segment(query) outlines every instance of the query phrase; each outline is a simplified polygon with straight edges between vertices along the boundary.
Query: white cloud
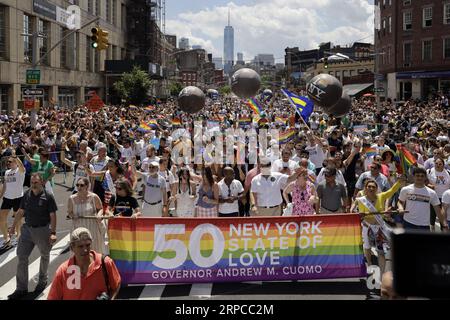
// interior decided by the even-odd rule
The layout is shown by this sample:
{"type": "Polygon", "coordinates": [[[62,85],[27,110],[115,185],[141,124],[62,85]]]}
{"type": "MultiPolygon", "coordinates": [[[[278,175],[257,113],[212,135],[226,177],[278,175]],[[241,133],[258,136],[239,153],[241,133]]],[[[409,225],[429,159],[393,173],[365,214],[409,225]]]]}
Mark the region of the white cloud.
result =
{"type": "MultiPolygon", "coordinates": [[[[216,7],[195,12],[188,12],[178,15],[177,20],[167,20],[167,31],[180,37],[189,37],[191,45],[196,44],[201,45],[215,56],[223,56],[223,29],[227,24],[228,8],[231,8],[232,22],[235,32],[235,52],[245,52],[245,60],[249,60],[259,53],[273,53],[278,58],[283,58],[285,48],[298,46],[302,49],[313,49],[321,42],[330,41],[336,44],[345,45],[374,34],[369,22],[373,19],[373,7],[368,0],[307,0],[260,0],[252,4],[240,5],[230,2],[228,6],[216,7]]],[[[368,37],[365,41],[373,41],[373,37],[368,37]]],[[[276,60],[281,63],[282,59],[276,60]]]]}

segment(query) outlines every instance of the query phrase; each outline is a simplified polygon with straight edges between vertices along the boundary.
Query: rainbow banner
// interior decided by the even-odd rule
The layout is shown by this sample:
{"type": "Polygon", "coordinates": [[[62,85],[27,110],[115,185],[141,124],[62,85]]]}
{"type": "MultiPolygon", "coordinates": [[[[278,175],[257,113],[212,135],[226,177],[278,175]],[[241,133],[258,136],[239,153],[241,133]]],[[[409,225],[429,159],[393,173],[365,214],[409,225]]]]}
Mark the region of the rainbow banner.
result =
{"type": "Polygon", "coordinates": [[[292,129],[287,130],[283,132],[279,135],[279,143],[281,144],[285,144],[289,142],[293,139],[294,139],[296,132],[296,130],[292,128],[292,129]]]}
{"type": "Polygon", "coordinates": [[[172,126],[181,126],[182,124],[182,122],[180,118],[173,118],[172,121],[172,126]]]}
{"type": "Polygon", "coordinates": [[[281,117],[277,116],[276,118],[275,116],[275,123],[277,123],[281,124],[286,125],[289,120],[289,119],[285,117],[281,117]]]}
{"type": "Polygon", "coordinates": [[[149,127],[153,129],[157,129],[158,127],[158,123],[156,119],[152,119],[147,123],[149,127]]]}
{"type": "Polygon", "coordinates": [[[365,153],[367,157],[373,157],[377,155],[378,153],[377,149],[369,147],[363,149],[363,153],[365,153]]]}
{"type": "Polygon", "coordinates": [[[240,117],[238,122],[239,122],[240,127],[241,126],[247,126],[251,125],[252,121],[253,120],[249,117],[240,117]]]}
{"type": "Polygon", "coordinates": [[[109,221],[110,254],[120,273],[124,284],[198,283],[260,281],[304,280],[317,279],[356,278],[365,277],[367,273],[363,257],[361,228],[359,216],[354,214],[335,215],[291,217],[245,218],[238,219],[230,218],[193,218],[189,219],[141,218],[135,220],[128,218],[117,218],[109,221]]]}
{"type": "Polygon", "coordinates": [[[142,120],[138,129],[139,131],[147,133],[148,132],[152,130],[152,128],[145,122],[143,121],[142,120]]]}
{"type": "Polygon", "coordinates": [[[406,147],[401,144],[396,144],[397,152],[400,162],[402,174],[408,174],[411,167],[417,164],[417,160],[416,159],[406,148],[406,147]]]}

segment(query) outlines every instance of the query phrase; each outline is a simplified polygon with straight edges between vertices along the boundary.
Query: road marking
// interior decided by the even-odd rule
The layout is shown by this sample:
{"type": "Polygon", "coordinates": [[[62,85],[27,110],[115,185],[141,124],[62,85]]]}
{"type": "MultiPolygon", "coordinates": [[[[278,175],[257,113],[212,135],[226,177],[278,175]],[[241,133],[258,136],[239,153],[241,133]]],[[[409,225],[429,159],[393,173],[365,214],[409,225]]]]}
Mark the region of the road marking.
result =
{"type": "MultiPolygon", "coordinates": [[[[50,253],[50,257],[49,266],[69,245],[70,234],[68,234],[55,245],[50,253]]],[[[13,293],[16,288],[16,278],[15,276],[11,279],[4,285],[0,289],[0,299],[6,299],[9,294],[13,293]]],[[[40,257],[33,262],[33,263],[28,266],[29,270],[29,281],[35,277],[39,275],[40,257]]]]}
{"type": "Polygon", "coordinates": [[[198,283],[196,284],[192,284],[191,289],[189,295],[191,297],[195,296],[201,298],[211,298],[212,289],[213,285],[212,283],[198,283]]]}
{"type": "Polygon", "coordinates": [[[157,285],[146,285],[137,300],[160,300],[166,286],[167,285],[161,284],[157,285]]]}

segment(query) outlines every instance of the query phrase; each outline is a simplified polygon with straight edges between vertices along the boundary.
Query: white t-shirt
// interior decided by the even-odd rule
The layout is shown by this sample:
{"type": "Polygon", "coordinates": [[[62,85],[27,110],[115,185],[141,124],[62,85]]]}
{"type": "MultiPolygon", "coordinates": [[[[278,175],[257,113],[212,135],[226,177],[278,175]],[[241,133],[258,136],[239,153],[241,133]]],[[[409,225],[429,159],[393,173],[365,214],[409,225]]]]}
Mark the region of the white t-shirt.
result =
{"type": "MultiPolygon", "coordinates": [[[[77,191],[78,191],[76,184],[79,179],[84,177],[88,178],[88,175],[85,170],[85,166],[78,164],[78,165],[75,172],[74,173],[74,190],[77,191]]],[[[95,169],[93,165],[92,164],[88,164],[89,168],[91,171],[95,171],[95,169]]],[[[71,161],[72,167],[74,170],[77,163],[78,162],[75,162],[71,161]]]]}
{"type": "Polygon", "coordinates": [[[441,172],[437,172],[434,167],[428,171],[428,178],[431,184],[435,186],[435,189],[434,189],[437,194],[439,198],[442,198],[444,192],[450,189],[450,175],[445,169],[441,172]]]}
{"type": "MultiPolygon", "coordinates": [[[[338,183],[343,184],[346,188],[347,186],[344,176],[340,170],[336,170],[336,180],[335,178],[336,183],[338,183]]],[[[316,186],[325,181],[325,172],[326,168],[322,168],[317,177],[315,182],[316,186]]]]}
{"type": "Polygon", "coordinates": [[[6,192],[5,190],[4,198],[13,200],[19,198],[23,197],[23,186],[25,177],[25,173],[21,173],[18,167],[14,170],[10,169],[6,171],[5,176],[6,192]]]}
{"type": "Polygon", "coordinates": [[[171,185],[172,185],[178,182],[178,178],[177,180],[174,175],[171,171],[167,170],[162,172],[160,171],[159,173],[162,178],[166,181],[166,192],[171,191],[171,185]]]}
{"type": "Polygon", "coordinates": [[[290,160],[286,163],[281,159],[278,159],[273,162],[271,169],[272,172],[279,172],[284,169],[285,163],[291,172],[292,174],[298,167],[299,169],[299,163],[293,160],[290,160]]]}
{"type": "MultiPolygon", "coordinates": [[[[227,199],[231,197],[235,197],[239,196],[239,194],[245,192],[241,182],[237,180],[233,180],[229,187],[228,186],[223,179],[218,183],[219,191],[219,197],[223,199],[227,199]]],[[[219,204],[219,208],[218,209],[219,213],[224,214],[234,213],[239,212],[238,199],[232,203],[223,203],[219,204]]]]}
{"type": "Polygon", "coordinates": [[[136,156],[135,155],[135,153],[132,147],[127,148],[121,147],[119,149],[122,158],[126,158],[127,160],[131,162],[132,157],[136,156]]]}
{"type": "Polygon", "coordinates": [[[429,226],[430,222],[430,204],[434,206],[441,204],[435,191],[427,187],[421,188],[417,188],[412,184],[401,189],[399,199],[401,201],[406,201],[406,206],[405,210],[408,211],[404,216],[404,220],[408,222],[417,226],[429,226]]]}
{"type": "Polygon", "coordinates": [[[322,168],[323,167],[323,163],[325,159],[325,155],[321,146],[317,144],[316,145],[311,147],[309,144],[305,149],[309,152],[309,160],[315,165],[316,169],[322,168]]]}
{"type": "Polygon", "coordinates": [[[446,213],[446,217],[447,221],[450,221],[450,189],[446,191],[445,191],[442,197],[442,203],[448,205],[447,211],[446,213]]]}
{"type": "Polygon", "coordinates": [[[99,160],[98,155],[91,160],[90,164],[93,165],[95,172],[98,172],[104,170],[110,159],[107,155],[104,160],[99,160]]]}
{"type": "Polygon", "coordinates": [[[154,161],[159,163],[160,159],[160,158],[156,156],[151,158],[145,157],[142,161],[141,166],[141,170],[144,172],[148,172],[149,163],[154,162],[154,161]]]}
{"type": "Polygon", "coordinates": [[[286,187],[289,176],[281,173],[273,172],[268,178],[264,177],[260,174],[255,177],[252,181],[251,186],[251,192],[257,194],[257,207],[274,207],[282,204],[283,201],[281,193],[281,190],[286,187]]]}

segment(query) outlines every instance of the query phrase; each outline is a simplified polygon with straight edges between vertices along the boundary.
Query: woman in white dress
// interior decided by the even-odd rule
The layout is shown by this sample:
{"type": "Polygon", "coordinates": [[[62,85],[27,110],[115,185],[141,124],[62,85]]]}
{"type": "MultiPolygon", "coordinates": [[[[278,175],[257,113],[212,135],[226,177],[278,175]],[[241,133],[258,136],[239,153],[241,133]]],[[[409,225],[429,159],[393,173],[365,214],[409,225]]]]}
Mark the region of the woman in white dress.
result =
{"type": "Polygon", "coordinates": [[[89,179],[85,177],[77,179],[76,186],[78,190],[78,193],[71,196],[68,201],[68,214],[71,218],[73,222],[73,230],[82,227],[86,228],[92,233],[92,242],[91,249],[99,253],[107,254],[107,251],[105,243],[105,232],[106,234],[105,226],[100,219],[92,219],[93,216],[102,217],[103,213],[102,203],[99,197],[95,194],[89,191],[90,185],[89,179]],[[90,217],[92,218],[85,218],[90,217]]]}
{"type": "Polygon", "coordinates": [[[178,184],[176,190],[176,194],[170,200],[175,200],[175,204],[176,208],[175,212],[177,217],[194,217],[195,210],[196,188],[195,182],[191,181],[190,170],[187,168],[182,168],[178,174],[179,179],[178,184]]]}

